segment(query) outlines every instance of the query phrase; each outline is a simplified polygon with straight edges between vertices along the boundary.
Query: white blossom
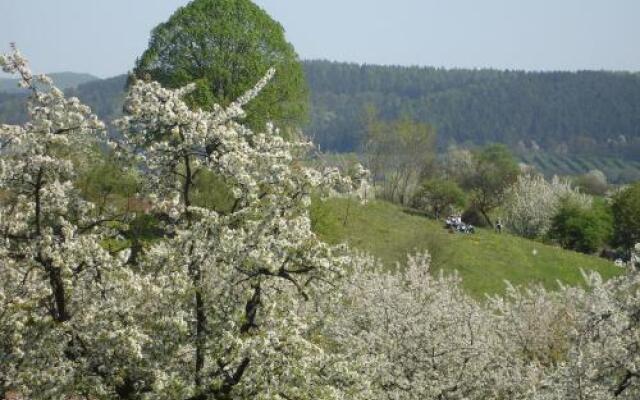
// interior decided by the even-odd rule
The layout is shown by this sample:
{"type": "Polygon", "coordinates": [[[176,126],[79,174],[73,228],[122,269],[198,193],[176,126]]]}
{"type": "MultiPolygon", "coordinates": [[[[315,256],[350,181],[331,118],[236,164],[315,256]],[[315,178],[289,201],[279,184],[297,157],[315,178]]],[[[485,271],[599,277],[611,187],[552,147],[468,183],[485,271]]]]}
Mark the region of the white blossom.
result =
{"type": "Polygon", "coordinates": [[[550,228],[552,219],[558,211],[562,200],[570,199],[578,204],[588,207],[591,203],[591,197],[580,193],[572,187],[568,181],[563,181],[559,178],[554,176],[550,182],[546,181],[542,175],[524,174],[519,176],[517,182],[508,190],[502,210],[507,228],[518,235],[530,238],[542,237],[550,228]]]}
{"type": "Polygon", "coordinates": [[[94,213],[95,207],[82,198],[73,183],[76,173],[73,162],[60,154],[87,147],[102,134],[103,125],[78,99],[68,99],[45,77],[33,76],[22,54],[14,49],[13,53],[0,57],[0,64],[5,72],[17,74],[23,86],[31,91],[28,106],[30,121],[22,126],[0,126],[0,139],[3,147],[0,180],[3,199],[0,205],[0,329],[0,397],[7,391],[14,391],[30,398],[60,398],[83,391],[97,398],[110,396],[123,384],[122,377],[132,368],[146,362],[141,352],[148,339],[145,326],[132,323],[144,310],[144,300],[136,294],[140,279],[125,266],[123,260],[112,256],[101,244],[103,240],[112,236],[112,232],[96,222],[105,217],[94,213]]]}

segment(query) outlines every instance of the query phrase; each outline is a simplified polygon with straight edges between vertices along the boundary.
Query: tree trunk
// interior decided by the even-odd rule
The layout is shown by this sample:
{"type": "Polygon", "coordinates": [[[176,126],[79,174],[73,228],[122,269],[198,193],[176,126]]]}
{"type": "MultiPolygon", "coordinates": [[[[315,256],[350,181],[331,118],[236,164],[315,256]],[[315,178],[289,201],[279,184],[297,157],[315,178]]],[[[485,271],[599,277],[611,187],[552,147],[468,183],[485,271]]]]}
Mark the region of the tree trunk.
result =
{"type": "Polygon", "coordinates": [[[484,209],[480,209],[482,210],[479,210],[491,228],[495,227],[494,226],[493,222],[491,220],[487,214],[487,213],[484,209]]]}

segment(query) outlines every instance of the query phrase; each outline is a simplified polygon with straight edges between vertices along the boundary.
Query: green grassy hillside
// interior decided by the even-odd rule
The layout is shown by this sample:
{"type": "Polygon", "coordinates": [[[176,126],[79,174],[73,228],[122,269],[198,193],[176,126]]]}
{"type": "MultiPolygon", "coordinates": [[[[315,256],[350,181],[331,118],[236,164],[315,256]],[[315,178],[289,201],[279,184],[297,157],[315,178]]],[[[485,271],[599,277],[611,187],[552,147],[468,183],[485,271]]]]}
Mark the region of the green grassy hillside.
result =
{"type": "Polygon", "coordinates": [[[486,293],[492,294],[504,292],[506,280],[518,285],[539,283],[550,289],[557,288],[557,281],[573,285],[582,284],[581,269],[598,271],[603,277],[609,278],[621,273],[621,269],[606,260],[569,251],[503,233],[499,234],[489,230],[479,230],[475,235],[450,234],[441,223],[418,215],[412,215],[397,206],[377,200],[361,207],[356,200],[332,199],[325,202],[313,202],[312,215],[315,231],[325,240],[330,243],[346,242],[353,248],[369,252],[379,258],[388,267],[393,267],[397,261],[405,261],[407,253],[428,249],[432,256],[434,270],[458,271],[462,277],[465,290],[479,299],[486,293]],[[348,208],[348,217],[344,223],[348,208]]]}

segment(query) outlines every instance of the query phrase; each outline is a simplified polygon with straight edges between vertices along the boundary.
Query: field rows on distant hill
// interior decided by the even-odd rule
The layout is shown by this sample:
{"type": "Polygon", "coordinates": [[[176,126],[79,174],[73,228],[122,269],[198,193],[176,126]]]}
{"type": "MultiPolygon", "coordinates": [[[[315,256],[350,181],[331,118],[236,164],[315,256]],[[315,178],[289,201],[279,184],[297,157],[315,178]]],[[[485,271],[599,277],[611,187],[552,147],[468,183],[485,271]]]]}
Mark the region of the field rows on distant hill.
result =
{"type": "Polygon", "coordinates": [[[622,160],[614,157],[598,156],[564,155],[559,155],[541,152],[520,155],[520,159],[524,162],[533,166],[548,177],[555,175],[576,175],[583,174],[596,169],[602,171],[613,183],[619,183],[630,182],[640,180],[640,161],[628,160],[622,160]]]}

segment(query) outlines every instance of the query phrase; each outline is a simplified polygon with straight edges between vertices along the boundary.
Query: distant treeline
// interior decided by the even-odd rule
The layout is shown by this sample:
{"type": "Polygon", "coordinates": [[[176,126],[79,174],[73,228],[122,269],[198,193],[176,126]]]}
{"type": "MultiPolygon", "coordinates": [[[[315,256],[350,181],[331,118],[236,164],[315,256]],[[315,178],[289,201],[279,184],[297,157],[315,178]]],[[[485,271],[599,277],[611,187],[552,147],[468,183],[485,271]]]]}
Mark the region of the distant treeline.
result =
{"type": "Polygon", "coordinates": [[[66,91],[68,95],[77,97],[87,104],[105,121],[110,121],[118,117],[122,114],[122,108],[124,100],[127,81],[127,75],[120,75],[112,78],[86,83],[78,86],[77,88],[66,91]]]}
{"type": "MultiPolygon", "coordinates": [[[[89,74],[69,72],[62,72],[58,73],[52,73],[48,75],[54,82],[57,87],[61,89],[66,89],[76,87],[79,85],[92,81],[99,80],[99,78],[89,74]]],[[[5,93],[28,93],[27,89],[20,88],[18,85],[18,79],[12,78],[0,78],[0,92],[5,93]]]]}
{"type": "MultiPolygon", "coordinates": [[[[120,75],[115,77],[107,79],[97,79],[71,87],[65,89],[65,93],[69,96],[74,96],[79,98],[85,104],[89,105],[96,114],[104,121],[110,121],[122,114],[122,106],[125,94],[125,88],[127,80],[127,75],[120,75]]],[[[4,93],[0,90],[0,123],[18,124],[23,123],[27,120],[27,112],[26,107],[27,93],[22,92],[14,93],[4,93]]]]}
{"type": "MultiPolygon", "coordinates": [[[[311,95],[311,123],[305,130],[324,151],[349,152],[360,150],[365,132],[363,113],[367,107],[374,106],[382,119],[395,120],[404,116],[436,127],[439,147],[443,148],[450,144],[479,145],[494,142],[504,143],[520,154],[529,154],[538,150],[555,154],[605,156],[638,161],[640,152],[640,74],[586,71],[576,72],[534,72],[361,65],[323,61],[305,61],[304,65],[311,95]]],[[[126,74],[109,79],[87,82],[66,90],[68,94],[76,96],[94,109],[101,118],[108,120],[120,114],[126,74]]],[[[14,123],[25,121],[24,94],[0,93],[0,122],[14,123]]]]}
{"type": "Polygon", "coordinates": [[[312,98],[312,123],[308,130],[322,149],[341,152],[358,151],[365,130],[362,116],[364,108],[371,105],[377,107],[380,117],[391,120],[406,116],[415,120],[432,124],[437,130],[439,144],[443,147],[449,144],[481,145],[492,142],[506,143],[515,150],[531,151],[539,149],[561,154],[579,154],[602,155],[638,159],[640,152],[640,74],[584,71],[578,72],[538,72],[449,69],[348,64],[323,61],[306,61],[305,68],[312,98]]]}

